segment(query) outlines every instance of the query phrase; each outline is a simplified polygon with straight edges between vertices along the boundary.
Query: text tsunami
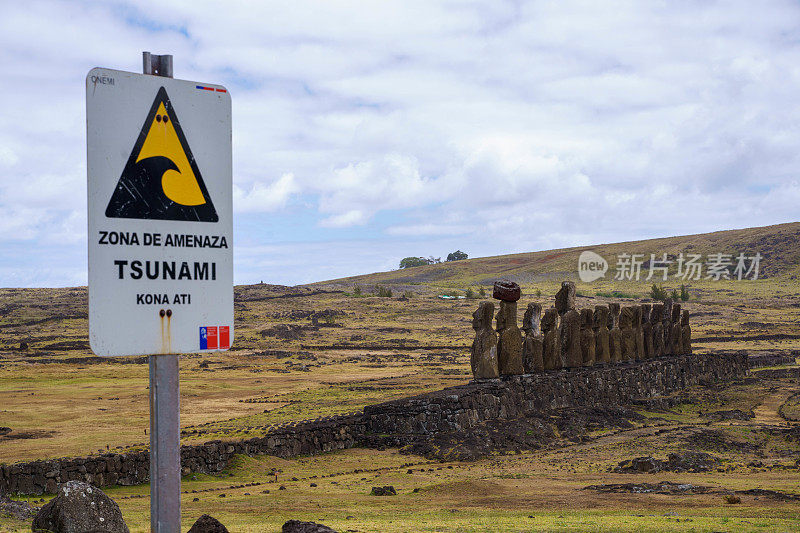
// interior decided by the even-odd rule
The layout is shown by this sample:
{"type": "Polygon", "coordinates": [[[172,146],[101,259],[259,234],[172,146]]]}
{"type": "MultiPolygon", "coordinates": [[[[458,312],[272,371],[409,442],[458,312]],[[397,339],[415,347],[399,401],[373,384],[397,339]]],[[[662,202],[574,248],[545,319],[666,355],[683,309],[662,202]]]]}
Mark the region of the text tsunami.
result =
{"type": "Polygon", "coordinates": [[[118,279],[131,279],[135,280],[146,279],[154,280],[158,279],[167,280],[216,280],[216,262],[185,262],[165,261],[115,260],[114,264],[118,267],[118,279]]]}

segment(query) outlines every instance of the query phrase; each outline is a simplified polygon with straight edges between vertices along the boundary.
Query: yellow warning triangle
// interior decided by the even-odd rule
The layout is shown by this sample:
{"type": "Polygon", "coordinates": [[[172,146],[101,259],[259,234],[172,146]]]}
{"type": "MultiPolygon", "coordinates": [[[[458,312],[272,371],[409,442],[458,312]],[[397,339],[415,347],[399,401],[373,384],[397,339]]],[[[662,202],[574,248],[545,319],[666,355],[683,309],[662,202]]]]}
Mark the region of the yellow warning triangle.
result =
{"type": "Polygon", "coordinates": [[[212,202],[165,89],[161,87],[158,92],[140,132],[139,136],[107,207],[106,216],[113,218],[129,218],[186,221],[217,222],[218,218],[212,202]]]}

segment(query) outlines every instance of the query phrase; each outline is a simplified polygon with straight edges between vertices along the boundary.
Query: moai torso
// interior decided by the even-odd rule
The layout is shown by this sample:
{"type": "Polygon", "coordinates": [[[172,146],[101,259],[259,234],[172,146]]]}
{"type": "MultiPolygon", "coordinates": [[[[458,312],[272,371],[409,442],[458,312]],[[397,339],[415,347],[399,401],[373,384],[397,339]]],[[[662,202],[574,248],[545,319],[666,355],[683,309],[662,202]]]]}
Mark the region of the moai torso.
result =
{"type": "Polygon", "coordinates": [[[642,326],[641,326],[643,341],[643,346],[642,359],[649,359],[653,357],[653,349],[652,326],[650,321],[650,317],[652,306],[651,304],[641,304],[642,322],[642,326]]]}
{"type": "Polygon", "coordinates": [[[608,324],[608,320],[609,314],[608,307],[604,306],[596,306],[594,313],[594,327],[596,346],[595,354],[596,356],[596,363],[601,364],[608,364],[611,360],[610,342],[608,324]]]}
{"type": "Polygon", "coordinates": [[[611,362],[616,364],[622,360],[622,334],[619,325],[620,305],[616,303],[608,303],[609,315],[609,338],[611,362]]]}
{"type": "Polygon", "coordinates": [[[671,317],[672,330],[670,338],[670,352],[674,355],[678,355],[682,353],[682,337],[681,314],[681,305],[678,303],[674,303],[672,309],[672,319],[671,317]]]}
{"type": "Polygon", "coordinates": [[[653,346],[653,357],[660,357],[664,355],[664,346],[663,323],[662,317],[664,308],[662,303],[653,304],[651,312],[651,319],[653,346]]]}
{"type": "Polygon", "coordinates": [[[671,341],[672,331],[672,315],[673,301],[671,298],[667,298],[664,303],[664,308],[662,314],[662,322],[663,326],[662,333],[664,338],[663,343],[663,351],[664,355],[672,355],[671,351],[672,345],[671,341]]]}
{"type": "Polygon", "coordinates": [[[594,317],[594,313],[592,309],[582,309],[580,313],[581,319],[581,324],[580,343],[583,366],[594,366],[596,359],[596,341],[593,327],[594,317]]]}
{"type": "Polygon", "coordinates": [[[621,309],[620,318],[620,327],[622,340],[621,344],[622,348],[621,361],[635,361],[636,357],[635,356],[636,342],[633,328],[634,312],[634,307],[626,306],[621,309]]]}
{"type": "Polygon", "coordinates": [[[506,301],[501,301],[496,318],[496,326],[498,333],[498,362],[501,375],[519,375],[524,373],[522,361],[522,348],[523,340],[520,330],[517,325],[517,305],[516,301],[512,302],[506,301]]]}
{"type": "Polygon", "coordinates": [[[641,305],[634,306],[633,328],[635,339],[635,356],[636,360],[641,360],[645,359],[645,355],[644,336],[642,326],[642,318],[643,314],[641,305]]]}
{"type": "Polygon", "coordinates": [[[687,355],[692,354],[691,341],[691,330],[689,322],[689,310],[682,310],[681,325],[682,327],[681,332],[682,354],[687,355]]]}
{"type": "Polygon", "coordinates": [[[554,370],[562,368],[561,359],[561,353],[559,333],[559,314],[555,308],[548,308],[545,312],[542,318],[541,326],[544,336],[544,341],[543,362],[545,370],[554,370]]]}
{"type": "Polygon", "coordinates": [[[497,335],[492,327],[492,321],[494,313],[494,304],[490,302],[482,302],[473,314],[472,326],[476,332],[471,351],[471,365],[474,379],[487,379],[499,377],[499,370],[497,352],[497,335]]]}
{"type": "Polygon", "coordinates": [[[528,373],[541,372],[544,368],[543,356],[544,346],[544,337],[541,331],[541,305],[537,303],[529,304],[523,317],[523,330],[525,334],[522,353],[523,367],[526,374],[528,373]]]}
{"type": "Polygon", "coordinates": [[[579,367],[583,365],[580,342],[581,328],[581,320],[578,312],[573,309],[568,311],[561,316],[560,336],[561,348],[561,360],[564,367],[569,368],[579,367]]]}

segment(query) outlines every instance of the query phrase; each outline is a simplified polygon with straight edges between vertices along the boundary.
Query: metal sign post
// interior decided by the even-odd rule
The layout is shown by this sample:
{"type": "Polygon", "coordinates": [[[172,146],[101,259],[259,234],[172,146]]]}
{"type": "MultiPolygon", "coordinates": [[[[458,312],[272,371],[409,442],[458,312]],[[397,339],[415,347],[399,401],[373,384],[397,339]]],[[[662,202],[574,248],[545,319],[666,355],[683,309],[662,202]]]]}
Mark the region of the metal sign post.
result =
{"type": "Polygon", "coordinates": [[[229,350],[233,338],[232,182],[231,97],[223,86],[173,78],[172,56],[143,53],[143,74],[99,68],[92,69],[86,77],[89,289],[89,333],[91,349],[99,356],[149,355],[151,532],[176,533],[180,531],[180,493],[179,354],[229,350]]]}
{"type": "MultiPolygon", "coordinates": [[[[177,354],[149,355],[150,446],[151,531],[155,533],[170,533],[180,531],[180,477],[181,473],[180,452],[180,425],[179,363],[177,354]]],[[[148,52],[143,52],[143,74],[159,76],[173,78],[172,55],[152,55],[148,52]]],[[[158,310],[163,321],[167,313],[168,328],[171,321],[172,310],[158,310]]]]}

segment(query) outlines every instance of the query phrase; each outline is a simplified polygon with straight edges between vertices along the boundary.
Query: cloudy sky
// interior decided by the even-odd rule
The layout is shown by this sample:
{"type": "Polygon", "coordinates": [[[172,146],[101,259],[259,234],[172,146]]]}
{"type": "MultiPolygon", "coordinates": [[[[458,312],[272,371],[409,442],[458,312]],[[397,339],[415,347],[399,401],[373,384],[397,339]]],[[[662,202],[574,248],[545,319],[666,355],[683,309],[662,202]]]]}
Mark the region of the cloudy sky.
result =
{"type": "Polygon", "coordinates": [[[0,1],[0,57],[2,62],[0,117],[0,286],[58,286],[86,284],[86,223],[85,74],[94,66],[141,72],[141,51],[173,54],[175,77],[227,85],[233,100],[235,246],[235,283],[264,282],[294,284],[391,269],[406,255],[443,256],[457,248],[481,256],[781,223],[800,219],[800,3],[789,1],[472,2],[446,1],[312,2],[96,1],[0,1]]]}

